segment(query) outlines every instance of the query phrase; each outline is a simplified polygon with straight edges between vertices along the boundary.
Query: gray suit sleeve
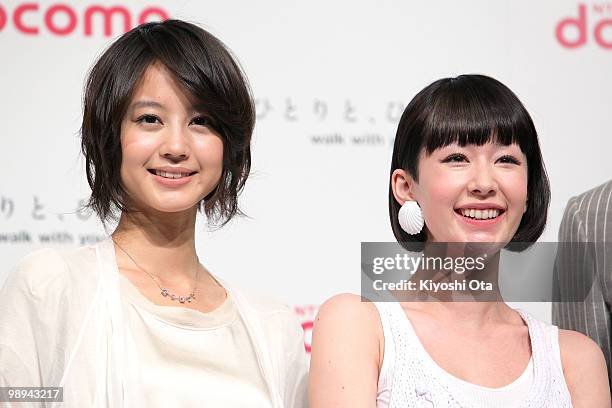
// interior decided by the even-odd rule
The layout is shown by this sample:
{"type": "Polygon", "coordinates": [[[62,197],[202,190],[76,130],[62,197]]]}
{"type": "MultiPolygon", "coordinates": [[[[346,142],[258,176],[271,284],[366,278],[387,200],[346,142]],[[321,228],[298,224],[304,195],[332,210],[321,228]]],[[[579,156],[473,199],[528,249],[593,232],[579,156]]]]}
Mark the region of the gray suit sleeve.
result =
{"type": "Polygon", "coordinates": [[[606,286],[610,273],[602,264],[611,246],[604,241],[607,224],[605,215],[609,213],[606,188],[592,190],[569,201],[564,214],[559,233],[559,243],[567,250],[558,252],[555,268],[556,286],[555,290],[557,302],[552,303],[552,317],[553,323],[563,329],[576,330],[588,336],[598,343],[604,352],[609,374],[611,370],[610,345],[611,332],[609,293],[606,286]],[[576,243],[567,245],[564,243],[576,243]]]}

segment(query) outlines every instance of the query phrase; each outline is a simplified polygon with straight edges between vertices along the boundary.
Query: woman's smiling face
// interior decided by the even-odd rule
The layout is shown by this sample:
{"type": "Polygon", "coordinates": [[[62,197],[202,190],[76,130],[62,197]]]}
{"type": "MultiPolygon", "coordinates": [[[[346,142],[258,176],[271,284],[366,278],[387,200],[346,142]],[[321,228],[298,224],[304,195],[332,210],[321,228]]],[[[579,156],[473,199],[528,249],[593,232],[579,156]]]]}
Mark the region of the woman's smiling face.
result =
{"type": "Polygon", "coordinates": [[[393,190],[396,200],[402,204],[407,200],[416,200],[422,209],[428,242],[478,242],[507,243],[511,240],[518,228],[522,217],[526,209],[528,180],[527,159],[517,144],[503,145],[490,142],[480,146],[472,144],[461,147],[456,143],[436,149],[429,155],[422,151],[419,158],[417,183],[405,170],[394,170],[392,177],[393,190]]]}
{"type": "Polygon", "coordinates": [[[223,142],[220,136],[210,125],[210,121],[202,112],[198,112],[194,107],[190,97],[176,82],[172,76],[162,65],[154,64],[147,68],[140,84],[135,91],[121,126],[121,147],[122,151],[121,178],[122,185],[128,194],[130,203],[140,209],[147,208],[163,212],[175,212],[191,209],[212,191],[219,182],[223,168],[223,142]]]}

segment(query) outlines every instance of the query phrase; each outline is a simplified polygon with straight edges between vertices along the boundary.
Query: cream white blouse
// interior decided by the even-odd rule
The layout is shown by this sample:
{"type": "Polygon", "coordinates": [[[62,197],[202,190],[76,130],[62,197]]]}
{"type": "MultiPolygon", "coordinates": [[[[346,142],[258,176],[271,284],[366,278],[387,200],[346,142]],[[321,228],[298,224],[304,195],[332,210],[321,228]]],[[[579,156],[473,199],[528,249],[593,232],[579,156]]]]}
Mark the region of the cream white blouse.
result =
{"type": "Polygon", "coordinates": [[[208,313],[202,313],[192,309],[155,305],[146,298],[121,274],[120,283],[122,300],[127,303],[125,307],[130,333],[138,347],[135,356],[138,360],[140,385],[145,406],[150,408],[175,406],[187,408],[205,406],[231,408],[268,408],[273,405],[259,368],[257,359],[246,328],[239,316],[233,301],[229,296],[220,307],[208,313]]]}
{"type": "MultiPolygon", "coordinates": [[[[37,251],[24,258],[6,280],[0,292],[0,386],[63,386],[64,407],[138,407],[149,406],[145,390],[157,379],[140,360],[147,360],[147,350],[139,348],[148,330],[154,330],[154,336],[183,332],[174,330],[153,313],[126,300],[121,294],[121,276],[118,271],[112,241],[108,239],[98,245],[68,250],[48,249],[37,251]],[[136,328],[135,319],[143,319],[141,328],[136,328]]],[[[242,347],[244,338],[233,344],[240,345],[241,361],[256,361],[262,383],[255,381],[248,386],[253,395],[258,395],[264,407],[306,407],[307,370],[302,331],[296,317],[288,307],[263,299],[248,297],[217,278],[227,290],[231,304],[221,306],[231,308],[234,304],[240,323],[234,327],[239,332],[242,324],[251,344],[250,351],[242,347]]],[[[157,360],[160,365],[169,364],[168,370],[186,370],[181,375],[202,370],[199,365],[207,357],[196,355],[191,370],[185,364],[191,356],[183,356],[176,362],[177,355],[157,360]]],[[[241,393],[246,388],[229,378],[219,390],[228,394],[241,393]]],[[[250,366],[243,371],[245,378],[256,378],[255,370],[250,366]]],[[[201,346],[186,336],[181,339],[195,348],[201,346]]],[[[200,406],[216,406],[203,396],[200,406]]],[[[230,371],[238,369],[230,364],[224,368],[230,371]]],[[[35,407],[46,406],[32,402],[35,407]]],[[[175,399],[172,405],[181,406],[175,399]]],[[[228,343],[226,352],[233,347],[228,343]]],[[[209,378],[215,377],[212,369],[209,378]]],[[[216,374],[224,372],[221,367],[216,374]]]]}

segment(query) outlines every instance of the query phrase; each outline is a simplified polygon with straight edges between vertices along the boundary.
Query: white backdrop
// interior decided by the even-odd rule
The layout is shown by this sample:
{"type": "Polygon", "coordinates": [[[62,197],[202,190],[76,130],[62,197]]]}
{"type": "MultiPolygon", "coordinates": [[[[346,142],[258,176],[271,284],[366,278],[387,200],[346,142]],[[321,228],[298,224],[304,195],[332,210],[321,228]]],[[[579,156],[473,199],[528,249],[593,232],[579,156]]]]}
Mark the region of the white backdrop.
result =
{"type": "MultiPolygon", "coordinates": [[[[141,13],[158,7],[172,17],[195,21],[223,40],[233,50],[249,75],[258,104],[258,117],[253,146],[253,174],[240,201],[249,218],[237,219],[221,231],[207,232],[202,221],[198,244],[200,257],[211,270],[245,289],[271,294],[296,307],[307,327],[315,308],[335,292],[359,292],[360,241],[393,241],[387,214],[388,171],[395,128],[402,109],[417,91],[438,78],[466,73],[482,73],[496,77],[514,90],[532,115],[539,133],[553,193],[544,241],[555,241],[564,205],[570,197],[612,178],[612,140],[609,136],[612,102],[612,3],[568,0],[529,1],[447,0],[428,2],[402,0],[332,1],[131,1],[126,8],[134,25],[141,13]]],[[[112,17],[112,36],[105,36],[102,14],[95,14],[89,25],[85,14],[92,5],[115,6],[108,1],[32,2],[36,6],[24,10],[24,1],[0,1],[0,119],[3,151],[0,167],[0,283],[22,255],[44,245],[76,246],[105,233],[94,219],[73,213],[79,202],[88,196],[78,139],[83,81],[96,56],[125,28],[121,14],[112,17]]],[[[550,320],[548,303],[522,305],[540,318],[550,320]]]]}

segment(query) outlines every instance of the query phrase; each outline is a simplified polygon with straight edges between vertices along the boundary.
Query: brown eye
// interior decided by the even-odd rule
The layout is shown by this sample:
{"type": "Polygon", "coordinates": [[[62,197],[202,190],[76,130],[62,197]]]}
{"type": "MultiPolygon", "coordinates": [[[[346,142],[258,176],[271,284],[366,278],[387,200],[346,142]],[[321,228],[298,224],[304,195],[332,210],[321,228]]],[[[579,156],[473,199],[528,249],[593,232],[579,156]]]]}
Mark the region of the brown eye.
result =
{"type": "Polygon", "coordinates": [[[210,126],[210,120],[206,117],[202,116],[198,116],[192,120],[192,123],[199,126],[210,126]]]}
{"type": "Polygon", "coordinates": [[[467,162],[467,157],[464,155],[459,153],[455,153],[448,156],[444,159],[443,158],[442,163],[456,163],[467,162]]]}
{"type": "Polygon", "coordinates": [[[148,115],[143,115],[139,117],[136,121],[137,123],[154,124],[157,122],[160,122],[161,124],[161,120],[156,116],[147,114],[148,115]]]}
{"type": "Polygon", "coordinates": [[[498,162],[505,164],[511,164],[520,165],[521,163],[519,160],[514,157],[510,155],[504,155],[498,159],[498,162]]]}

